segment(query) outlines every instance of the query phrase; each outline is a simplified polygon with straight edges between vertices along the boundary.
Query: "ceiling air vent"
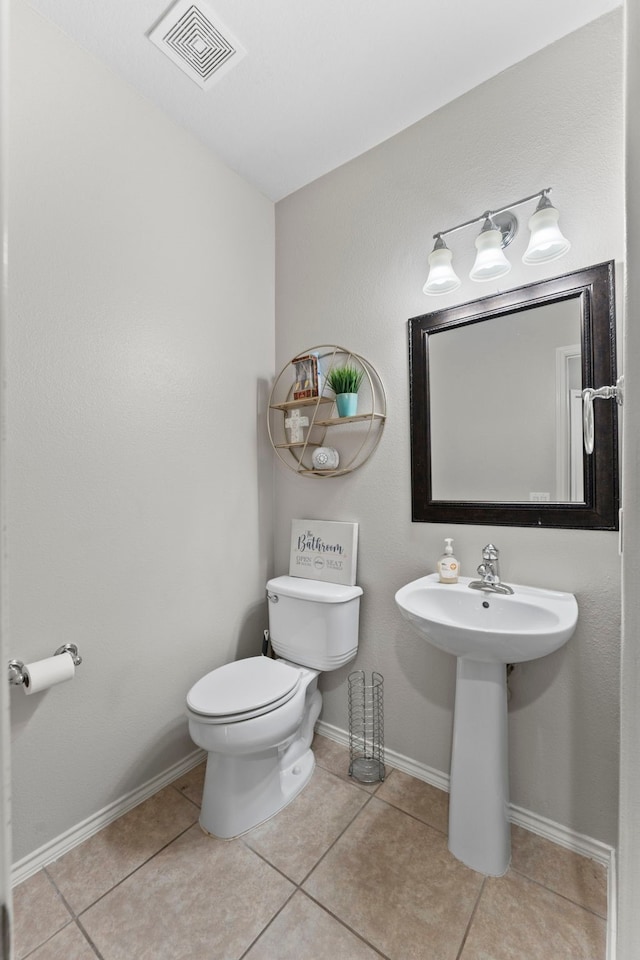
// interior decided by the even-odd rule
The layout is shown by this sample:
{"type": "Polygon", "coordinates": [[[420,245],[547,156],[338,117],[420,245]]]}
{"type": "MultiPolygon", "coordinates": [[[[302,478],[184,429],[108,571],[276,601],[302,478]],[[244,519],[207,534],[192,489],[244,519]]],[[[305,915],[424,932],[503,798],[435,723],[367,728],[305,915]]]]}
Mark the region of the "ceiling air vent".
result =
{"type": "Polygon", "coordinates": [[[245,51],[228,30],[224,27],[200,4],[196,5],[188,0],[178,0],[148,34],[150,40],[203,89],[208,88],[243,58],[245,51]]]}

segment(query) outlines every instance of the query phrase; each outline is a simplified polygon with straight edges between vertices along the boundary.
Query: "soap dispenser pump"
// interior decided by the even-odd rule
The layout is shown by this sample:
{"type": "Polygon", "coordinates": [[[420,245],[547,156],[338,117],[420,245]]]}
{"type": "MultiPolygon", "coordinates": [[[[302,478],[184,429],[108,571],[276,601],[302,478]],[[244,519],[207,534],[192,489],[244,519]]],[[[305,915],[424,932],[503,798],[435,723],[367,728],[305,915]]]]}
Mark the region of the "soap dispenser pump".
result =
{"type": "Polygon", "coordinates": [[[457,583],[459,575],[459,564],[453,553],[453,538],[445,538],[445,549],[444,553],[439,560],[437,566],[437,570],[439,577],[439,581],[443,583],[457,583]]]}

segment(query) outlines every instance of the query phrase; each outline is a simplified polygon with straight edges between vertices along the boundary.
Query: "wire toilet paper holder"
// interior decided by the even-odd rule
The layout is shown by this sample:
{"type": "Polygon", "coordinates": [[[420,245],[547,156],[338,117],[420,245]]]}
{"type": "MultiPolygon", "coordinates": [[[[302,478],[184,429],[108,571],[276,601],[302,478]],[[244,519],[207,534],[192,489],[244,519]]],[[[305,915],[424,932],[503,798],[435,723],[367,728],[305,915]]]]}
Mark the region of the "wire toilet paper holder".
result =
{"type": "Polygon", "coordinates": [[[349,776],[364,783],[370,783],[385,780],[384,745],[383,676],[377,671],[371,672],[371,682],[367,683],[366,674],[362,669],[348,674],[349,749],[350,753],[349,776]]]}
{"type": "MultiPolygon", "coordinates": [[[[24,685],[26,678],[24,671],[25,664],[22,660],[10,660],[8,665],[9,679],[9,684],[18,686],[24,685]]],[[[69,653],[76,667],[82,663],[82,658],[79,654],[77,645],[74,643],[67,643],[54,650],[54,656],[69,653]]]]}

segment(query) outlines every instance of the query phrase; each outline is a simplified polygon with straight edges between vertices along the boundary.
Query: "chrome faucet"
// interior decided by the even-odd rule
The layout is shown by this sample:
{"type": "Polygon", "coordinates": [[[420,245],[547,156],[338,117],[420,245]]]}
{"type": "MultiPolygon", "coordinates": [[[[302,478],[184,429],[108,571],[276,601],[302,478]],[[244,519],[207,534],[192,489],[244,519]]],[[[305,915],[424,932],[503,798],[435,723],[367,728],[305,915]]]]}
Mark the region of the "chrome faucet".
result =
{"type": "Polygon", "coordinates": [[[484,590],[504,594],[513,594],[512,588],[505,584],[501,583],[500,577],[499,558],[499,551],[493,544],[489,543],[483,548],[482,555],[483,562],[477,567],[477,572],[481,578],[480,580],[471,581],[468,586],[473,589],[484,590]]]}

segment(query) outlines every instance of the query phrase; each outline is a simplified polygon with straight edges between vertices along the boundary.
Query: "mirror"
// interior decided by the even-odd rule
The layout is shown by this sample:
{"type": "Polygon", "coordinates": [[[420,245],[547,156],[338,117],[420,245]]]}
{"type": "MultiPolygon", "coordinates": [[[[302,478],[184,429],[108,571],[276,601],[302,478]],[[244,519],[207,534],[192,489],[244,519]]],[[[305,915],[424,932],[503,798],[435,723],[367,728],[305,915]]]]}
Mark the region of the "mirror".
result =
{"type": "Polygon", "coordinates": [[[599,400],[594,404],[595,440],[593,455],[584,454],[581,389],[616,384],[614,268],[613,261],[409,320],[413,521],[604,529],[618,529],[617,405],[615,401],[599,400]]]}

